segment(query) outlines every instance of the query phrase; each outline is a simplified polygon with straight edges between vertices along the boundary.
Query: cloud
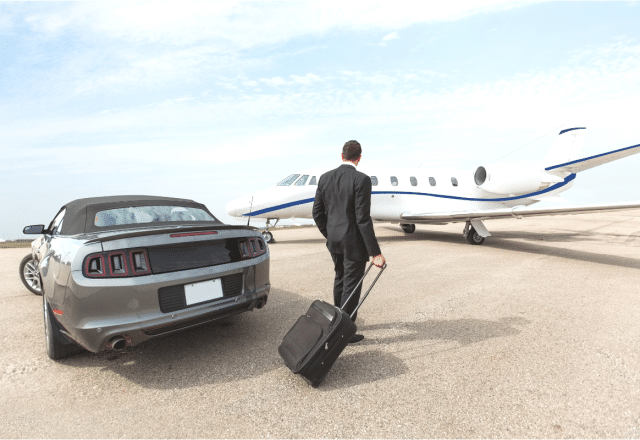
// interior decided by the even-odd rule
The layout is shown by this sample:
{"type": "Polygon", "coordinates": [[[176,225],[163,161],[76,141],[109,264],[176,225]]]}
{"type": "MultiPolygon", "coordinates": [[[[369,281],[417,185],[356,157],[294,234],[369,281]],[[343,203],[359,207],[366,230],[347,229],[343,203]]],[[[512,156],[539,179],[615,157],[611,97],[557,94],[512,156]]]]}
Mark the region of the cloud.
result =
{"type": "Polygon", "coordinates": [[[378,144],[432,140],[441,133],[445,142],[449,133],[458,131],[499,133],[506,130],[536,130],[555,127],[569,120],[579,120],[588,126],[603,129],[627,130],[635,126],[637,98],[640,94],[640,46],[631,40],[589,49],[576,55],[564,64],[545,71],[522,72],[499,80],[433,87],[430,83],[439,73],[427,70],[371,72],[341,71],[332,76],[320,76],[312,73],[266,78],[255,81],[240,77],[218,78],[230,92],[187,94],[147,104],[56,115],[45,114],[24,119],[11,118],[8,107],[0,108],[5,117],[0,124],[4,143],[12,152],[5,156],[2,168],[5,172],[72,163],[77,167],[91,157],[100,157],[102,162],[111,166],[129,161],[151,163],[181,163],[183,157],[198,157],[198,162],[211,164],[237,162],[249,157],[274,157],[290,155],[302,146],[321,145],[321,136],[332,130],[348,130],[373,136],[378,144]],[[268,86],[263,92],[254,90],[259,83],[268,86]],[[183,154],[179,156],[171,155],[176,148],[183,154]]]}
{"type": "Polygon", "coordinates": [[[398,32],[393,32],[391,33],[386,35],[382,38],[381,43],[377,44],[380,46],[386,46],[388,41],[391,41],[400,38],[398,34],[398,32]]]}
{"type": "Polygon", "coordinates": [[[419,2],[403,0],[389,1],[342,1],[330,0],[322,2],[250,2],[236,1],[214,2],[84,2],[62,6],[56,5],[41,13],[33,14],[26,19],[35,31],[47,34],[54,34],[77,29],[82,32],[89,30],[106,38],[119,39],[141,43],[161,42],[173,46],[179,46],[214,40],[219,50],[235,50],[280,43],[305,35],[321,35],[339,29],[400,29],[416,23],[457,20],[472,15],[522,6],[533,2],[506,0],[443,2],[419,2]]]}
{"type": "Polygon", "coordinates": [[[382,38],[383,43],[384,42],[389,41],[400,38],[398,34],[398,32],[393,32],[382,38]]]}
{"type": "MultiPolygon", "coordinates": [[[[12,7],[11,20],[31,30],[29,41],[13,74],[22,95],[35,99],[45,95],[57,102],[68,102],[78,95],[95,94],[105,90],[125,94],[134,91],[150,91],[169,84],[196,84],[229,72],[236,74],[251,69],[269,69],[282,57],[291,55],[259,50],[305,37],[333,36],[351,31],[394,30],[385,36],[380,44],[385,44],[398,36],[398,30],[417,23],[457,20],[474,14],[485,13],[522,6],[531,3],[508,0],[446,2],[441,3],[401,1],[256,2],[236,1],[212,2],[107,2],[39,3],[22,8],[12,7]]],[[[270,86],[282,86],[291,81],[312,84],[315,78],[264,78],[270,86]]],[[[300,55],[324,46],[315,46],[295,49],[293,55],[300,55]]]]}

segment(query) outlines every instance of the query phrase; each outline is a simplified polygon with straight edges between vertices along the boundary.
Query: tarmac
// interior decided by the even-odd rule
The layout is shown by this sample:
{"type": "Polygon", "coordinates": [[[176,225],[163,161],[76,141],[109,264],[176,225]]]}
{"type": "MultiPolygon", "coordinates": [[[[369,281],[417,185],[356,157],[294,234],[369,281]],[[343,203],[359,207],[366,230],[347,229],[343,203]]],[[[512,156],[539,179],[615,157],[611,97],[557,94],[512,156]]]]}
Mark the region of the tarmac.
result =
{"type": "Polygon", "coordinates": [[[405,235],[397,225],[377,224],[375,230],[389,265],[360,311],[357,324],[366,340],[346,348],[321,386],[315,390],[284,366],[276,350],[284,335],[315,298],[331,301],[333,267],[323,238],[315,228],[273,230],[277,243],[270,245],[272,290],[266,308],[140,344],[118,355],[85,353],[59,362],[51,361],[45,353],[41,300],[21,285],[17,266],[29,249],[0,249],[0,317],[3,331],[0,355],[0,436],[8,438],[549,438],[640,438],[640,209],[610,213],[485,222],[492,235],[482,246],[471,246],[462,236],[463,225],[418,226],[415,233],[405,235]]]}

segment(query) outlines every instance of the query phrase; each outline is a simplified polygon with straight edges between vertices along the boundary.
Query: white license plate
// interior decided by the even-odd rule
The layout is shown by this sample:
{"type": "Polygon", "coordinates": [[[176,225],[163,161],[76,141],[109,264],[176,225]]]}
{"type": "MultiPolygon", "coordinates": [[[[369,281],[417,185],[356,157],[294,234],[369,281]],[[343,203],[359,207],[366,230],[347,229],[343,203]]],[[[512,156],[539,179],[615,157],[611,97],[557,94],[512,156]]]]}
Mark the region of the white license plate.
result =
{"type": "Polygon", "coordinates": [[[220,278],[207,281],[184,285],[185,292],[186,304],[191,305],[223,297],[223,292],[220,278]]]}

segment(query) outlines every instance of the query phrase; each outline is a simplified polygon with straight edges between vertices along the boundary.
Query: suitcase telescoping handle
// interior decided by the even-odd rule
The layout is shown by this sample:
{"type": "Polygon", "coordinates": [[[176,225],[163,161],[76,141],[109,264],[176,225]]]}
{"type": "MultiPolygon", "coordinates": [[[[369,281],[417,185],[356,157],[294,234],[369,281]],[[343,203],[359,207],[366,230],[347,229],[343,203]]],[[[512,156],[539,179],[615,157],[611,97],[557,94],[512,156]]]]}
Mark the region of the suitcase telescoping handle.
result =
{"type": "MultiPolygon", "coordinates": [[[[380,276],[387,266],[386,261],[381,268],[378,274],[354,310],[350,316],[351,320],[357,312],[360,307],[361,306],[372,289],[380,276]]],[[[345,306],[350,300],[362,283],[370,270],[374,265],[372,261],[369,266],[365,272],[362,278],[356,287],[345,302],[345,306]]]]}

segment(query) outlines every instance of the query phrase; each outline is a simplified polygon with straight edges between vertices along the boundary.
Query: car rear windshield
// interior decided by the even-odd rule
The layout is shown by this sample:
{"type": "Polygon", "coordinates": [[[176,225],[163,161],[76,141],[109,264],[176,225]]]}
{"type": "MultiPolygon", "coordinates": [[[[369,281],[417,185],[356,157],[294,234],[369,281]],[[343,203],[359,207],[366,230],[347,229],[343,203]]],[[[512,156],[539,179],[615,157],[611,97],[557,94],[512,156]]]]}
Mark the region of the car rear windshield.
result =
{"type": "Polygon", "coordinates": [[[135,224],[141,224],[159,222],[184,222],[217,221],[212,216],[202,209],[190,207],[170,206],[140,206],[136,207],[119,208],[100,211],[96,213],[94,224],[98,227],[102,227],[135,224]]]}

